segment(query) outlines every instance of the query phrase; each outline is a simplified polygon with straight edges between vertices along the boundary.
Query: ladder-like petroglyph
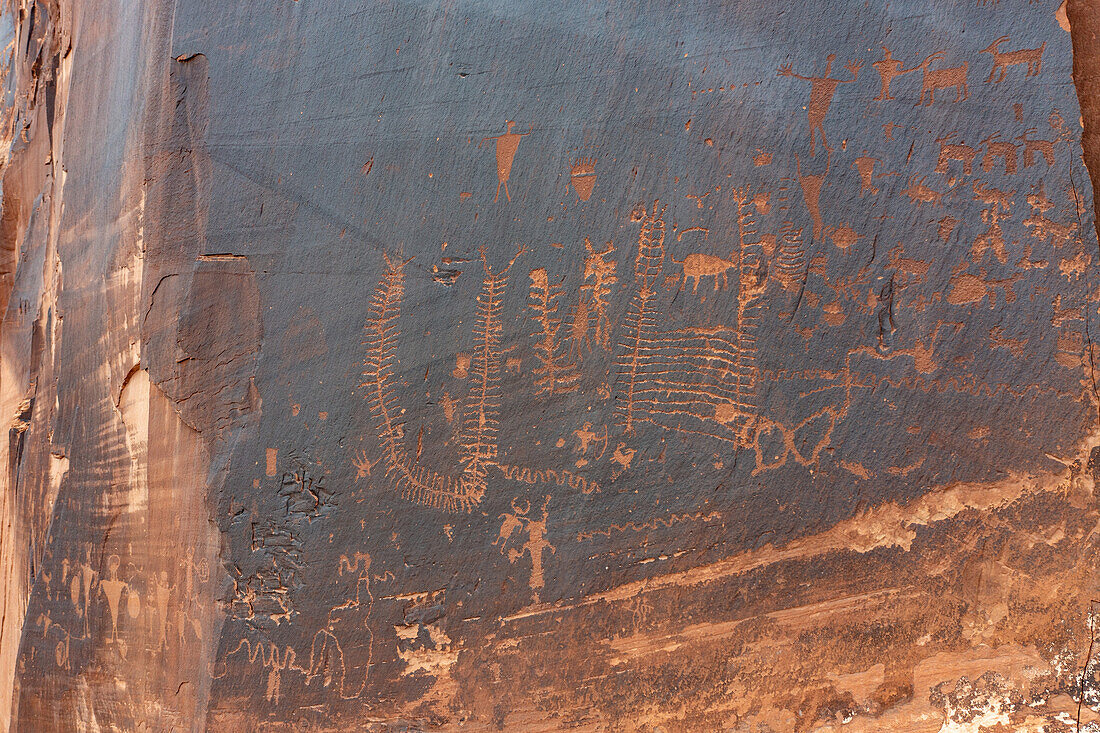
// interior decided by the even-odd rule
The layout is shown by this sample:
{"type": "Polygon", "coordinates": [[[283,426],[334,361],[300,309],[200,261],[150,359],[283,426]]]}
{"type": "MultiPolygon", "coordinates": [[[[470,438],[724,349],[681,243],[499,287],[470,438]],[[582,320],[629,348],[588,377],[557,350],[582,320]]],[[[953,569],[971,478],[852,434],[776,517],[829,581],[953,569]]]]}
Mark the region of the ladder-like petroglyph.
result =
{"type": "MultiPolygon", "coordinates": [[[[635,262],[636,291],[622,331],[617,354],[616,423],[626,433],[632,433],[640,421],[682,432],[704,435],[741,445],[748,439],[756,409],[756,334],[759,324],[759,304],[767,274],[761,238],[757,234],[753,210],[756,204],[746,188],[734,191],[739,233],[735,251],[722,261],[724,269],[736,268],[738,275],[736,325],[694,326],[665,331],[660,328],[662,314],[657,310],[654,286],[660,274],[664,252],[664,209],[639,210],[634,218],[642,223],[635,262]]],[[[684,280],[701,274],[690,270],[685,257],[684,280]]]]}
{"type": "Polygon", "coordinates": [[[655,202],[651,213],[643,207],[636,208],[631,219],[641,222],[634,270],[637,289],[624,322],[616,365],[619,371],[620,383],[616,403],[617,423],[628,433],[634,430],[637,393],[645,380],[644,374],[646,362],[659,347],[655,338],[657,323],[654,307],[656,294],[654,286],[661,272],[664,255],[664,242],[666,226],[663,217],[665,208],[658,209],[659,202],[655,202]]]}

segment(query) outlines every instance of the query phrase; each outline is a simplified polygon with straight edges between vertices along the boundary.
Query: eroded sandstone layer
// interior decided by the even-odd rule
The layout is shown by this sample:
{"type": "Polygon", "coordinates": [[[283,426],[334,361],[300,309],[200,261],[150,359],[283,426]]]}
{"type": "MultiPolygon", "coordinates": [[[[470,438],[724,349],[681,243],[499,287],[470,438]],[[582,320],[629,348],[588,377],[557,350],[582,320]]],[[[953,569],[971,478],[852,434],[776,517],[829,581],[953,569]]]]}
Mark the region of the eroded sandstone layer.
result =
{"type": "Polygon", "coordinates": [[[8,1],[0,18],[4,77],[0,233],[0,416],[10,425],[0,455],[0,731],[800,731],[1100,731],[1100,433],[1098,248],[1090,170],[1100,171],[1100,17],[1092,3],[1051,0],[528,3],[298,0],[216,4],[200,0],[8,1]]]}

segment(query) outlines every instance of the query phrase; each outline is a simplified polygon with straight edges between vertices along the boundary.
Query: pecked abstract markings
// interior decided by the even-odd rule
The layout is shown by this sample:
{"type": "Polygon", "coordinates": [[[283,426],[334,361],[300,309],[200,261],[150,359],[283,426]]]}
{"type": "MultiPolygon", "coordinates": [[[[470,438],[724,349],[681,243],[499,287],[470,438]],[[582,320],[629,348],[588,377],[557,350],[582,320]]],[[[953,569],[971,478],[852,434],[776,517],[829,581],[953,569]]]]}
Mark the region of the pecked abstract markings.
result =
{"type": "Polygon", "coordinates": [[[257,730],[910,731],[1086,731],[1100,725],[1095,621],[1100,389],[1096,381],[1100,259],[1083,127],[1091,118],[1086,71],[1073,78],[1076,6],[1042,1],[806,3],[449,4],[276,3],[261,10],[214,8],[199,0],[131,6],[109,0],[100,15],[69,5],[12,14],[7,106],[4,241],[17,242],[0,341],[0,400],[15,417],[7,440],[4,659],[5,730],[257,730]]]}

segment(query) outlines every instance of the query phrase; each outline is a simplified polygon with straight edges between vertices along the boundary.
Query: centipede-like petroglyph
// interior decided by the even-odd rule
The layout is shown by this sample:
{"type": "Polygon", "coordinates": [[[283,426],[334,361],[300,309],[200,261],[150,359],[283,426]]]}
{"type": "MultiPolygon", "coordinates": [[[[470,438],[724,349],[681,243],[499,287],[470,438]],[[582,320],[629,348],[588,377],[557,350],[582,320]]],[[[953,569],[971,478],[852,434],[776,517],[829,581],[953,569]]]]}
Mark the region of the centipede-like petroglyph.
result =
{"type": "Polygon", "coordinates": [[[535,371],[536,394],[554,395],[569,392],[578,388],[580,375],[577,371],[575,362],[569,361],[564,342],[560,337],[561,321],[558,312],[561,289],[560,284],[550,282],[546,268],[537,268],[530,272],[530,292],[528,302],[538,329],[534,335],[536,339],[535,352],[539,364],[535,371]]]}
{"type": "Polygon", "coordinates": [[[474,328],[475,348],[468,371],[473,383],[459,437],[461,474],[454,476],[441,473],[412,461],[404,445],[403,410],[397,406],[394,394],[396,387],[397,349],[401,334],[399,323],[404,287],[405,267],[410,260],[403,261],[384,255],[387,265],[374,294],[365,327],[365,348],[361,387],[365,392],[378,435],[378,448],[385,467],[384,476],[403,498],[447,511],[471,511],[482,499],[486,486],[487,466],[496,458],[499,427],[501,354],[501,298],[506,288],[508,272],[523,248],[503,270],[493,271],[482,252],[485,275],[477,303],[477,318],[474,328]]]}

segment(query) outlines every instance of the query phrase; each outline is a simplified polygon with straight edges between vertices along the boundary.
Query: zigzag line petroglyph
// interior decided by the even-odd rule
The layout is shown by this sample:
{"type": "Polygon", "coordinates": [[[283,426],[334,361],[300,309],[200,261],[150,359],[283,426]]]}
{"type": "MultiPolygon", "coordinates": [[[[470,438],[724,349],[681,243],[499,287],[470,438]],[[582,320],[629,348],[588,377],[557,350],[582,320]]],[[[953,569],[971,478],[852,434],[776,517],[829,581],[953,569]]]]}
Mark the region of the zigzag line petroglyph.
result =
{"type": "Polygon", "coordinates": [[[928,378],[914,375],[898,377],[857,372],[852,372],[850,376],[850,387],[873,388],[883,385],[895,388],[906,389],[928,393],[943,393],[949,391],[980,397],[990,397],[1008,395],[1019,398],[1032,393],[1036,395],[1046,395],[1078,401],[1086,398],[1089,390],[1082,388],[1081,392],[1069,392],[1035,384],[1018,387],[1003,383],[988,384],[973,377],[928,378]]]}
{"type": "Polygon", "coordinates": [[[555,484],[561,486],[567,485],[573,489],[579,489],[582,493],[587,494],[600,491],[600,484],[596,481],[574,473],[567,469],[538,469],[508,464],[498,463],[494,465],[506,479],[531,485],[540,484],[555,484]]]}
{"type": "Polygon", "coordinates": [[[303,676],[307,686],[319,677],[324,688],[336,683],[335,689],[341,698],[347,700],[358,698],[366,687],[373,651],[373,635],[369,628],[365,629],[368,649],[366,659],[359,669],[352,668],[357,678],[361,672],[363,678],[352,681],[348,681],[347,661],[339,640],[332,631],[333,624],[339,621],[339,612],[363,608],[365,615],[369,615],[374,602],[368,587],[365,601],[362,597],[364,582],[369,580],[362,575],[356,585],[355,598],[329,611],[328,627],[317,630],[311,639],[308,663],[304,667],[297,663],[298,654],[292,645],[280,646],[268,640],[258,640],[253,643],[249,638],[241,638],[234,649],[226,654],[226,660],[244,650],[249,664],[259,663],[268,673],[265,695],[268,701],[278,705],[281,692],[281,680],[283,672],[294,672],[303,676]]]}
{"type": "Polygon", "coordinates": [[[655,530],[660,527],[669,528],[678,523],[698,520],[706,523],[720,519],[722,515],[718,512],[712,512],[706,513],[699,512],[695,513],[672,514],[667,517],[655,518],[647,522],[639,524],[628,522],[623,525],[611,525],[608,529],[581,532],[576,535],[577,541],[588,541],[600,536],[609,537],[616,532],[655,530]]]}

